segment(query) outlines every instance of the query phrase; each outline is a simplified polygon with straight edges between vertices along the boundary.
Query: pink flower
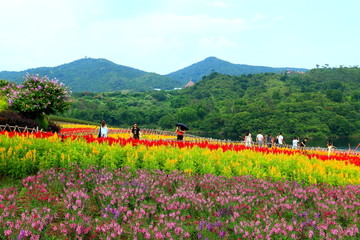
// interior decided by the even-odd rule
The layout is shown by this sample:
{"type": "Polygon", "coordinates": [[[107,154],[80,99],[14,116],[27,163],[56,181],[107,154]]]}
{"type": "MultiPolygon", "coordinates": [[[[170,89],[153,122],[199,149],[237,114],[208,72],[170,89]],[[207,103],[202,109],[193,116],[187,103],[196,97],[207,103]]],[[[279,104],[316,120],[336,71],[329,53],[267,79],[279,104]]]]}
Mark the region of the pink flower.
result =
{"type": "Polygon", "coordinates": [[[293,226],[291,225],[287,225],[286,228],[286,230],[291,231],[289,232],[293,231],[293,226]]]}
{"type": "Polygon", "coordinates": [[[183,231],[184,230],[180,227],[176,227],[174,231],[175,231],[175,233],[179,236],[183,231]]]}
{"type": "Polygon", "coordinates": [[[160,232],[156,232],[155,235],[156,238],[159,239],[163,239],[164,237],[164,235],[160,232]]]}
{"type": "Polygon", "coordinates": [[[80,235],[81,234],[83,230],[83,226],[79,225],[78,225],[76,229],[77,234],[80,235]]]}
{"type": "Polygon", "coordinates": [[[330,230],[332,234],[337,235],[338,235],[338,230],[336,229],[332,229],[330,230]]]}
{"type": "Polygon", "coordinates": [[[189,232],[185,232],[184,235],[184,237],[190,237],[191,236],[189,232]]]}

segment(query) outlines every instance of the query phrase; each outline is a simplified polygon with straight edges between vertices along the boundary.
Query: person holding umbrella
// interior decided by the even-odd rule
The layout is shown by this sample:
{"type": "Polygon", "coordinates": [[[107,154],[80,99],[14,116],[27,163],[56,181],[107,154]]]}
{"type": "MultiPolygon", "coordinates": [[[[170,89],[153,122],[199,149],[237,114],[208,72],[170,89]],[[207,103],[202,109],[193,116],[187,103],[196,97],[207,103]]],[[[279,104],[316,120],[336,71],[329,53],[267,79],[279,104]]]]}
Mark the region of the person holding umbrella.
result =
{"type": "Polygon", "coordinates": [[[186,124],[181,123],[177,123],[176,125],[176,129],[175,131],[177,135],[177,139],[178,141],[182,141],[184,137],[185,131],[185,130],[189,130],[188,126],[184,125],[186,124]]]}

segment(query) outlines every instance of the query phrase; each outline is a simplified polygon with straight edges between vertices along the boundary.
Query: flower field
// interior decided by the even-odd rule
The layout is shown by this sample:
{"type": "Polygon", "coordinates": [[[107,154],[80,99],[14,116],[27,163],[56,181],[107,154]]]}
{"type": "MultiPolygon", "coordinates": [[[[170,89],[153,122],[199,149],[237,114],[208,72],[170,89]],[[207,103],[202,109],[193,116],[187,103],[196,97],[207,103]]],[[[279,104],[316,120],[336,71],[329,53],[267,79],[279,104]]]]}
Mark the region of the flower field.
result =
{"type": "MultiPolygon", "coordinates": [[[[9,132],[0,132],[0,174],[1,178],[22,179],[22,185],[2,185],[0,189],[0,232],[4,239],[360,239],[360,155],[318,152],[273,148],[249,148],[239,144],[229,144],[204,141],[174,141],[165,136],[143,136],[142,140],[132,140],[126,132],[113,134],[108,138],[95,138],[93,134],[79,136],[44,133],[33,134],[9,132]]],[[[64,127],[64,132],[87,131],[73,126],[64,127]]]]}

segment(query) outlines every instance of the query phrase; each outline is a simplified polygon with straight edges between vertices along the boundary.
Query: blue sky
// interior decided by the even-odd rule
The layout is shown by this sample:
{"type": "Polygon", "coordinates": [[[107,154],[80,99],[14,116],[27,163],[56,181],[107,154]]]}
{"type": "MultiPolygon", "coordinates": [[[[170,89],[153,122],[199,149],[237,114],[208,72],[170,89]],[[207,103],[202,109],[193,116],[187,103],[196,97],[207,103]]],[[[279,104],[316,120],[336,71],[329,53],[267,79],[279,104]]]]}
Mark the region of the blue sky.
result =
{"type": "Polygon", "coordinates": [[[167,74],[178,70],[209,57],[214,56],[232,63],[276,67],[315,68],[317,64],[321,66],[327,64],[332,67],[360,65],[360,0],[329,1],[321,0],[304,0],[300,1],[282,0],[103,0],[0,0],[0,71],[19,71],[39,67],[52,67],[67,63],[86,57],[108,59],[114,63],[161,74],[167,74]]]}

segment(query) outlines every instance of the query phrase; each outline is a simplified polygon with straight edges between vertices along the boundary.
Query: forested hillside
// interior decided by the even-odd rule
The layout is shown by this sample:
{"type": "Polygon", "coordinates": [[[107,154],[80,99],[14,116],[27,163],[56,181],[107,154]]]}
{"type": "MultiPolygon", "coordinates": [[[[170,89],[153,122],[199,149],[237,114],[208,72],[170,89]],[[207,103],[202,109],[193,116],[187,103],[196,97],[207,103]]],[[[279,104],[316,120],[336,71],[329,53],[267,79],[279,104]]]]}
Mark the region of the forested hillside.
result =
{"type": "Polygon", "coordinates": [[[176,122],[183,122],[189,125],[192,131],[200,131],[210,133],[220,133],[225,136],[235,134],[243,133],[248,129],[254,133],[261,130],[265,133],[277,134],[281,131],[288,136],[316,137],[360,135],[360,69],[356,67],[349,67],[331,68],[325,67],[311,70],[305,73],[288,73],[284,74],[266,73],[244,75],[238,76],[226,75],[214,72],[197,82],[194,86],[177,91],[156,91],[137,93],[80,93],[74,94],[75,104],[65,116],[98,122],[105,118],[111,126],[129,126],[136,122],[142,126],[166,129],[173,129],[176,122]]]}
{"type": "Polygon", "coordinates": [[[150,73],[133,68],[119,65],[105,59],[100,59],[84,58],[73,62],[55,67],[45,67],[30,69],[18,72],[10,72],[6,71],[0,72],[0,79],[4,79],[12,82],[21,83],[26,73],[33,74],[37,74],[51,78],[56,78],[66,85],[70,87],[73,92],[102,92],[126,90],[129,91],[147,91],[155,89],[153,88],[170,89],[174,89],[174,87],[181,87],[183,84],[179,81],[154,73],[150,73]]]}
{"type": "Polygon", "coordinates": [[[281,68],[277,68],[261,66],[254,66],[242,64],[234,64],[227,61],[222,60],[215,57],[209,57],[201,61],[191,65],[185,68],[172,73],[165,75],[173,79],[179,80],[185,84],[187,82],[191,79],[195,82],[202,79],[203,76],[206,76],[214,72],[231,75],[255,74],[260,73],[281,73],[285,72],[289,70],[294,71],[306,72],[309,69],[299,68],[293,68],[287,67],[281,68]]]}
{"type": "MultiPolygon", "coordinates": [[[[213,57],[211,57],[190,66],[167,75],[161,75],[156,73],[143,71],[138,69],[116,64],[108,60],[104,59],[83,58],[72,62],[54,67],[45,67],[35,68],[17,72],[9,71],[0,71],[0,78],[11,82],[22,83],[24,76],[28,73],[32,75],[37,73],[41,76],[47,76],[52,79],[55,78],[66,85],[74,92],[109,92],[120,91],[135,92],[150,91],[156,89],[167,90],[171,90],[182,87],[191,79],[196,82],[213,71],[231,75],[238,75],[254,73],[274,72],[276,73],[283,72],[289,68],[278,68],[245,65],[232,63],[213,57]]],[[[290,68],[294,70],[306,71],[306,69],[302,69],[290,68]]]]}

